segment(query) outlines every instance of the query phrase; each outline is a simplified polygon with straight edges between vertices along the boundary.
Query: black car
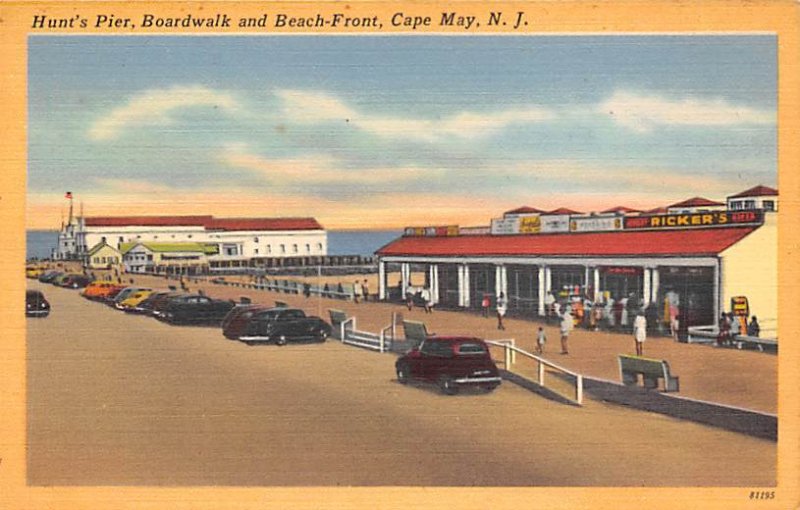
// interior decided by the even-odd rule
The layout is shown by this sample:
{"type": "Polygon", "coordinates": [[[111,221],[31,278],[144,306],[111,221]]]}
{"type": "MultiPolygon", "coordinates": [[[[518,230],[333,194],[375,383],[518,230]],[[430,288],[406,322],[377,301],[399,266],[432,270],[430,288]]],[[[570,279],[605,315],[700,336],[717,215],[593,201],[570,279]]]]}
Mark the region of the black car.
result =
{"type": "Polygon", "coordinates": [[[58,277],[64,274],[63,272],[59,271],[52,270],[46,272],[39,276],[38,281],[45,283],[50,283],[58,277]]]}
{"type": "Polygon", "coordinates": [[[85,288],[92,280],[88,276],[77,274],[70,274],[65,279],[59,282],[59,286],[72,289],[85,288]]]}
{"type": "Polygon", "coordinates": [[[159,311],[157,318],[166,322],[174,324],[214,324],[219,325],[225,317],[235,305],[234,301],[213,299],[207,296],[195,294],[177,296],[169,299],[159,311]]]}
{"type": "Polygon", "coordinates": [[[41,291],[35,290],[26,290],[26,317],[47,317],[50,312],[50,305],[41,291]]]}
{"type": "Polygon", "coordinates": [[[272,342],[278,345],[284,345],[290,341],[305,341],[324,342],[330,334],[332,328],[328,323],[316,316],[306,316],[303,310],[290,308],[271,308],[264,310],[252,309],[227,322],[222,332],[227,338],[240,340],[249,345],[272,342]]]}
{"type": "Polygon", "coordinates": [[[436,383],[443,393],[450,395],[457,393],[461,387],[478,387],[491,391],[501,384],[501,378],[497,368],[490,355],[488,347],[483,340],[467,337],[429,337],[418,347],[413,349],[397,360],[395,365],[398,382],[405,384],[413,380],[436,383]]]}

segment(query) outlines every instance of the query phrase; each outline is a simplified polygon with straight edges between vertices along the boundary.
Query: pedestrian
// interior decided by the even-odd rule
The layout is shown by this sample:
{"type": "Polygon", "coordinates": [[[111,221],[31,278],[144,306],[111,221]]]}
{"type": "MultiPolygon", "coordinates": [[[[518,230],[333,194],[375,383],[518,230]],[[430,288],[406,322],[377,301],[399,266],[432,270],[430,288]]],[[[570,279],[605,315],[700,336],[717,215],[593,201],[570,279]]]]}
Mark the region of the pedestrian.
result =
{"type": "Polygon", "coordinates": [[[505,296],[503,292],[501,292],[497,299],[496,304],[496,311],[498,323],[497,330],[505,330],[505,327],[503,323],[503,318],[507,311],[507,302],[505,296]]]}
{"type": "Polygon", "coordinates": [[[546,341],[546,335],[542,327],[540,326],[537,333],[536,354],[544,354],[544,348],[546,341]]]}
{"type": "Polygon", "coordinates": [[[556,299],[552,291],[546,294],[545,299],[545,306],[546,316],[549,320],[553,315],[557,315],[554,310],[554,306],[556,302],[556,299]]]}
{"type": "Polygon", "coordinates": [[[362,295],[363,290],[361,285],[359,281],[355,281],[353,285],[353,297],[354,303],[358,304],[362,295]]]}
{"type": "Polygon", "coordinates": [[[643,311],[639,311],[636,316],[633,322],[633,331],[635,343],[636,353],[637,356],[643,356],[643,344],[646,339],[647,321],[643,311]]]}
{"type": "Polygon", "coordinates": [[[414,288],[410,285],[406,288],[406,302],[408,310],[411,311],[413,307],[414,288]]]}
{"type": "Polygon", "coordinates": [[[727,314],[723,312],[720,317],[718,326],[719,332],[717,338],[717,345],[720,346],[727,345],[729,341],[730,335],[730,323],[728,319],[727,314]]]}
{"type": "Polygon", "coordinates": [[[754,337],[759,337],[760,333],[760,326],[756,316],[753,316],[747,328],[747,336],[754,337]]]}
{"type": "Polygon", "coordinates": [[[561,343],[561,353],[559,354],[565,355],[569,354],[568,351],[568,336],[574,325],[573,318],[568,308],[561,317],[560,325],[561,343]]]}
{"type": "Polygon", "coordinates": [[[484,293],[483,296],[481,304],[482,314],[483,318],[488,318],[488,313],[490,305],[490,297],[488,293],[484,293]]]}
{"type": "Polygon", "coordinates": [[[674,340],[678,342],[678,338],[679,320],[678,322],[679,311],[678,304],[670,301],[669,308],[669,314],[670,328],[671,334],[674,340]]]}
{"type": "Polygon", "coordinates": [[[367,302],[369,297],[369,289],[368,280],[364,278],[362,285],[363,298],[364,302],[367,302]]]}
{"type": "Polygon", "coordinates": [[[432,313],[433,301],[432,297],[432,293],[430,289],[426,287],[421,292],[421,299],[423,300],[423,304],[425,313],[432,313]]]}

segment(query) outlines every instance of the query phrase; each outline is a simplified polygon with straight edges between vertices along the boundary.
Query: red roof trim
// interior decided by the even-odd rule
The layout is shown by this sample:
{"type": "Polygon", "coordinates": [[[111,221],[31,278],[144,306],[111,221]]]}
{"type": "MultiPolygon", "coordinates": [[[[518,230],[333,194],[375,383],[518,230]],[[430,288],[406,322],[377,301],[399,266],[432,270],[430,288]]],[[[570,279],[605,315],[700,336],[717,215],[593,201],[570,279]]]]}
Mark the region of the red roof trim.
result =
{"type": "Polygon", "coordinates": [[[548,212],[545,214],[550,215],[556,215],[577,214],[584,214],[584,213],[566,208],[562,207],[548,212]]]}
{"type": "Polygon", "coordinates": [[[668,206],[668,208],[689,207],[716,206],[725,206],[726,204],[719,202],[714,201],[701,197],[696,197],[668,206]]]}
{"type": "Polygon", "coordinates": [[[729,199],[734,198],[754,197],[761,196],[778,196],[778,190],[776,189],[761,185],[759,185],[734,195],[728,197],[729,199]]]}
{"type": "Polygon", "coordinates": [[[377,253],[383,256],[399,255],[414,256],[644,256],[714,256],[731,246],[752,232],[757,227],[726,227],[690,230],[609,232],[521,235],[480,235],[449,237],[406,237],[398,239],[381,248],[377,253]]]}
{"type": "Polygon", "coordinates": [[[245,230],[257,231],[262,230],[274,231],[279,230],[320,230],[324,228],[313,218],[215,218],[209,215],[203,216],[131,216],[109,217],[88,217],[84,219],[86,226],[95,227],[118,227],[141,226],[147,227],[190,226],[203,227],[210,230],[222,230],[226,231],[245,230]]]}
{"type": "Polygon", "coordinates": [[[131,216],[109,217],[86,217],[84,221],[86,226],[203,226],[213,218],[207,214],[206,216],[131,216]]]}
{"type": "Polygon", "coordinates": [[[544,213],[545,211],[532,207],[527,206],[523,206],[503,213],[504,215],[519,214],[540,213],[544,213]]]}
{"type": "Polygon", "coordinates": [[[618,206],[611,208],[600,212],[603,213],[615,213],[619,212],[626,213],[641,213],[642,211],[640,210],[627,207],[623,206],[618,206]]]}

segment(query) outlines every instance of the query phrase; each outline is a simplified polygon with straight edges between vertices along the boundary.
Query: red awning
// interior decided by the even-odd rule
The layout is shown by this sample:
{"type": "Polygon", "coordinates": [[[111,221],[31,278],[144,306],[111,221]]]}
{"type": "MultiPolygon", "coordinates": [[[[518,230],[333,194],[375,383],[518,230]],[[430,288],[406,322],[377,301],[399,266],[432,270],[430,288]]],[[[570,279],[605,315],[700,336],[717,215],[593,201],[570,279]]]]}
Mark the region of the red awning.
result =
{"type": "Polygon", "coordinates": [[[752,232],[756,227],[731,227],[710,229],[654,231],[578,233],[518,235],[486,235],[447,237],[402,237],[381,248],[377,253],[382,256],[597,256],[712,256],[731,246],[752,232]]]}

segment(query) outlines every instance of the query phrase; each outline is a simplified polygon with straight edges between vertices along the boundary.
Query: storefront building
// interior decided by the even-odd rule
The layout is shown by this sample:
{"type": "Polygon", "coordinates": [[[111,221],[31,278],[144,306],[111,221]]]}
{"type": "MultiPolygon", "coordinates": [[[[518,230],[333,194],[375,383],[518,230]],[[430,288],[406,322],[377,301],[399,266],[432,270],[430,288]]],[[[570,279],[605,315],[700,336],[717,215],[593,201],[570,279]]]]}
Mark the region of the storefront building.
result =
{"type": "MultiPolygon", "coordinates": [[[[746,296],[752,315],[757,315],[764,328],[775,331],[777,327],[777,220],[775,213],[763,210],[733,211],[715,209],[687,213],[665,214],[621,214],[595,217],[573,216],[568,231],[520,234],[509,232],[509,218],[505,217],[494,225],[494,234],[470,235],[419,235],[420,230],[407,230],[405,235],[379,250],[380,298],[386,299],[402,298],[403,292],[387,288],[386,274],[397,268],[400,273],[399,289],[427,287],[440,308],[479,309],[484,295],[488,294],[493,305],[501,292],[508,298],[509,314],[532,317],[547,315],[547,301],[578,299],[593,303],[622,302],[631,309],[646,308],[666,322],[670,301],[679,304],[685,327],[714,325],[720,313],[730,311],[731,298],[746,296]]],[[[513,222],[541,227],[549,223],[512,216],[513,222]]]]}

